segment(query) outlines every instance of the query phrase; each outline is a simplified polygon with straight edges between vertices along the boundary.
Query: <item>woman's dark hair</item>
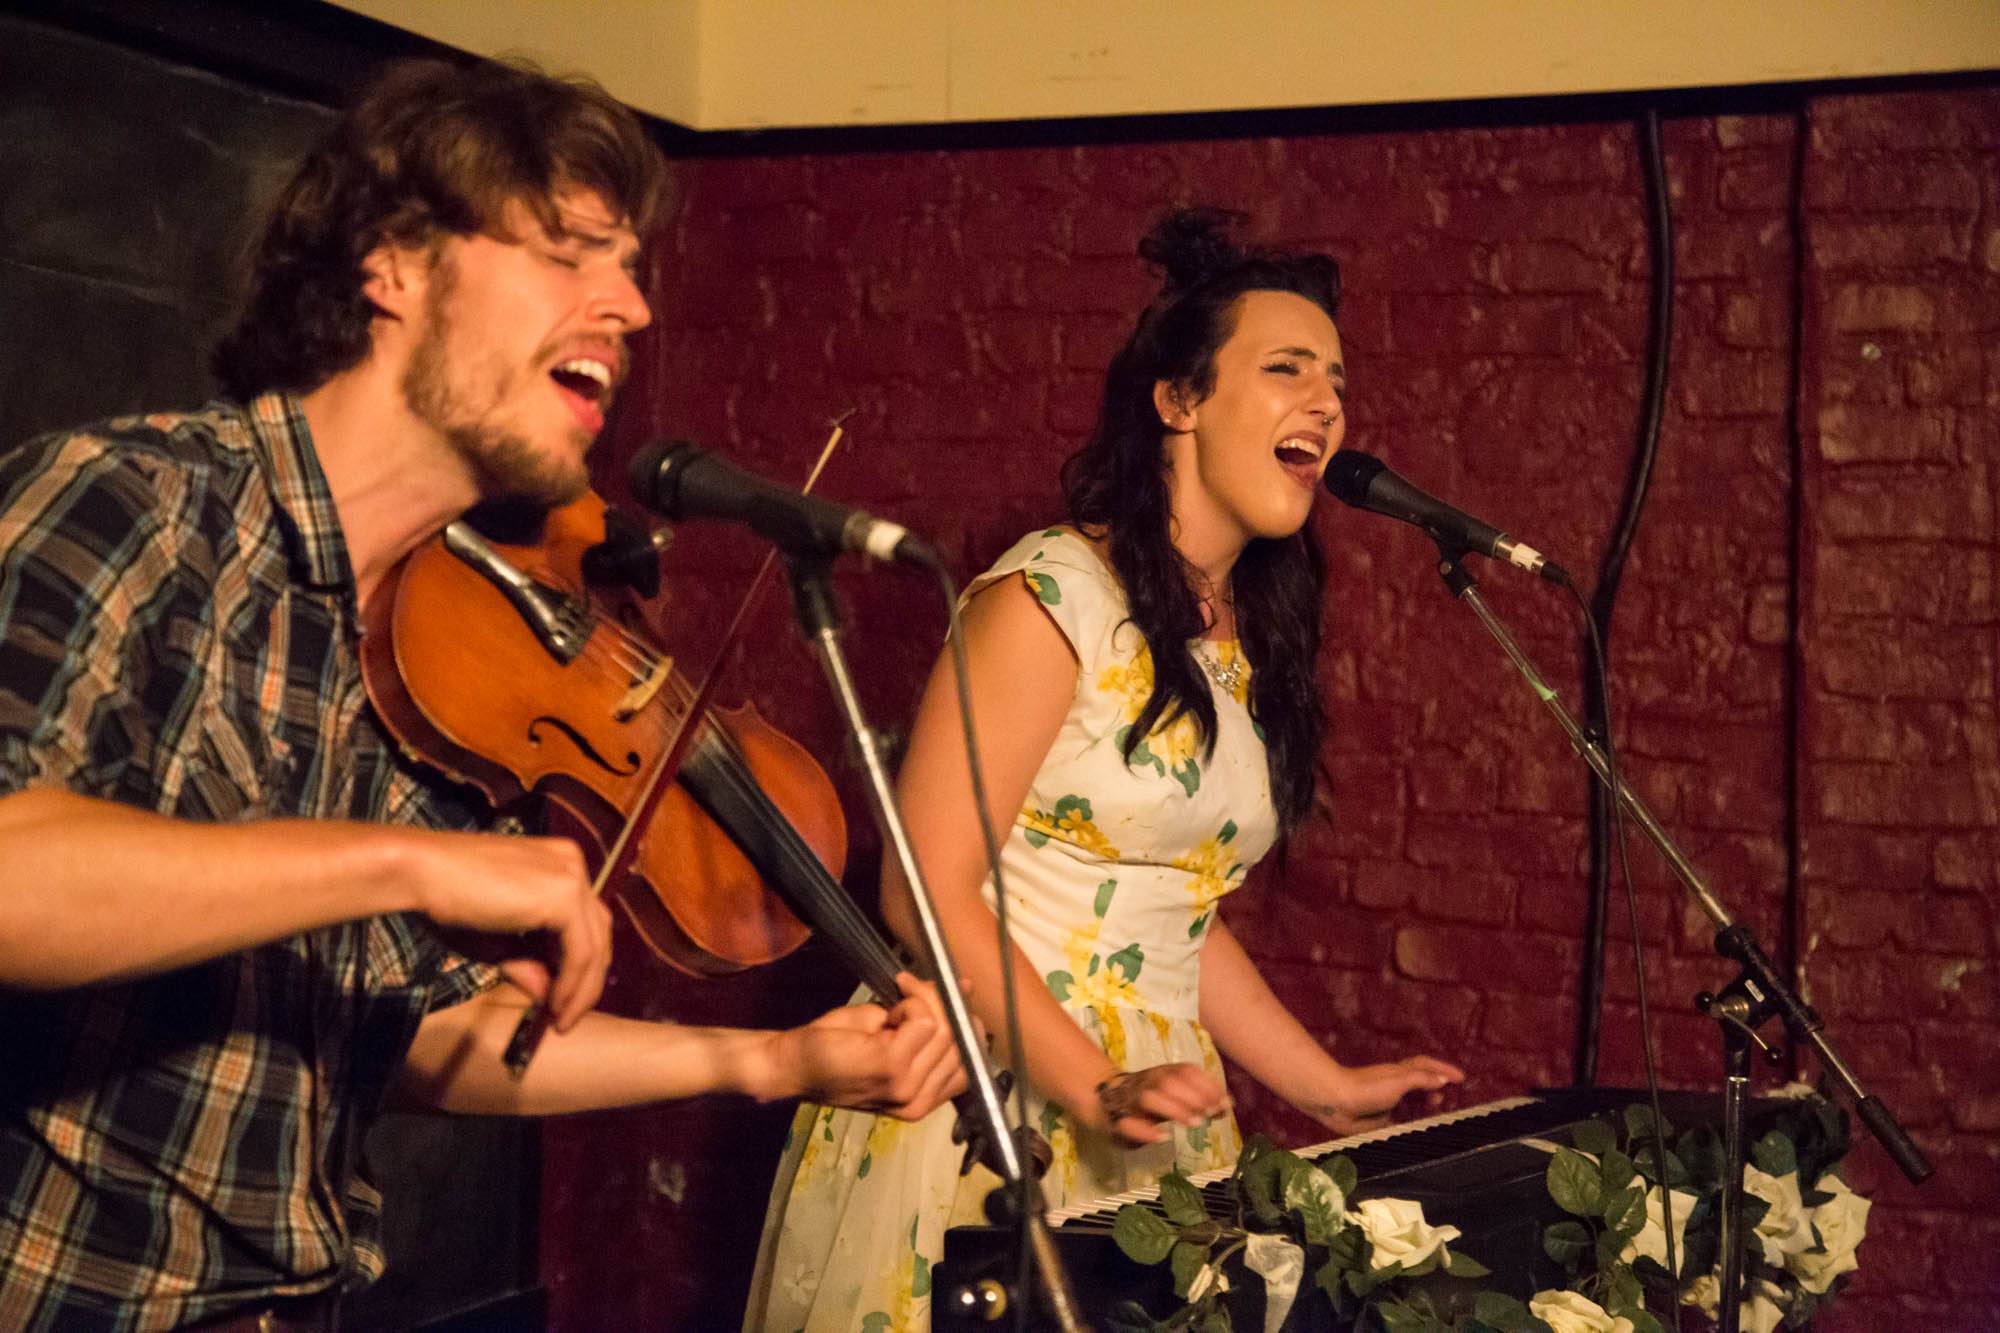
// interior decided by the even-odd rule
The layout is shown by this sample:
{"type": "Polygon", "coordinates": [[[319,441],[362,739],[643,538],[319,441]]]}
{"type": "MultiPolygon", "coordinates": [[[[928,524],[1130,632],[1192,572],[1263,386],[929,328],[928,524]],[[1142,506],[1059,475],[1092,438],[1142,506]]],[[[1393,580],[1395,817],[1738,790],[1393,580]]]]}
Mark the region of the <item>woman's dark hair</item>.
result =
{"type": "Polygon", "coordinates": [[[364,292],[364,259],[381,243],[422,247],[445,235],[503,234],[507,204],[517,200],[551,235],[562,233],[555,197],[567,188],[589,188],[642,237],[662,213],[668,196],[665,162],[634,114],[588,78],[555,78],[523,63],[416,61],[394,64],[362,93],[321,146],[307,158],[277,201],[256,254],[239,323],[216,350],[214,366],[226,392],[241,400],[268,389],[308,391],[361,361],[369,345],[374,308],[364,292]]]}
{"type": "MultiPolygon", "coordinates": [[[[1216,709],[1190,645],[1207,630],[1195,571],[1174,546],[1162,423],[1154,397],[1155,383],[1166,381],[1195,403],[1214,392],[1217,353],[1234,331],[1241,298],[1252,291],[1286,291],[1310,300],[1334,318],[1340,298],[1339,266],[1329,256],[1239,244],[1230,233],[1241,216],[1213,209],[1185,209],[1162,218],[1139,244],[1139,255],[1162,273],[1163,285],[1108,368],[1098,423],[1085,445],[1065,462],[1062,479],[1069,519],[1080,528],[1107,530],[1110,561],[1125,589],[1130,616],[1147,643],[1154,667],[1154,689],[1124,741],[1125,758],[1159,724],[1191,715],[1209,753],[1216,739],[1216,709]]],[[[1239,639],[1252,670],[1249,710],[1265,737],[1270,784],[1281,832],[1289,832],[1308,812],[1324,718],[1315,684],[1324,562],[1308,528],[1282,540],[1253,539],[1238,558],[1231,576],[1239,639]]]]}

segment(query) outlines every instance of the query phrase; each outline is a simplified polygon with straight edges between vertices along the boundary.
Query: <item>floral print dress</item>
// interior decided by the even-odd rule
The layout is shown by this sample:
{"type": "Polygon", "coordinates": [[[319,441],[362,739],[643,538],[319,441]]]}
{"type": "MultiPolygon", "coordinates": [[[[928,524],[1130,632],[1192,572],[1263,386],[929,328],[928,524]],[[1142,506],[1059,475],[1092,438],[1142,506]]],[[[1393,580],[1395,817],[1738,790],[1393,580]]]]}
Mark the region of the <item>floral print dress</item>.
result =
{"type": "MultiPolygon", "coordinates": [[[[1122,744],[1153,686],[1152,660],[1114,574],[1085,539],[1060,527],[1024,538],[973,584],[966,595],[1018,573],[1068,640],[1080,663],[1075,697],[1002,850],[1013,939],[1078,1025],[1123,1069],[1185,1060],[1221,1078],[1220,1058],[1198,1019],[1198,956],[1219,899],[1236,888],[1276,836],[1264,748],[1247,710],[1249,673],[1235,642],[1203,642],[1195,650],[1233,689],[1212,688],[1218,715],[1217,745],[1205,756],[1190,718],[1157,728],[1124,760],[1122,744]]],[[[768,1210],[745,1328],[783,1333],[878,1333],[928,1329],[933,1266],[948,1227],[983,1221],[982,1200],[997,1179],[981,1166],[961,1178],[962,1147],[952,1142],[952,1106],[914,1123],[806,1104],[795,1116],[768,1210]]],[[[1124,1152],[1101,1135],[1081,1131],[1030,1086],[1028,1111],[1055,1154],[1042,1188],[1049,1208],[1146,1185],[1177,1163],[1189,1172],[1228,1165],[1241,1149],[1236,1125],[1228,1115],[1144,1149],[1124,1152]]]]}

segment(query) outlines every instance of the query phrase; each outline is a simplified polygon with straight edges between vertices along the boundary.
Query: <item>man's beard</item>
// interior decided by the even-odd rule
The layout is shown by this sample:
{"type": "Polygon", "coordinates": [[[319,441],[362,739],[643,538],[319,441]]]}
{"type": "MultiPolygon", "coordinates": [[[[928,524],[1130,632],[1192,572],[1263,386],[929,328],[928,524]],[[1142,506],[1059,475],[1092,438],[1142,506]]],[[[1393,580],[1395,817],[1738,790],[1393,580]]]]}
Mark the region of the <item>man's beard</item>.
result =
{"type": "MultiPolygon", "coordinates": [[[[519,498],[552,508],[579,498],[589,487],[588,473],[579,463],[538,450],[519,433],[485,419],[453,379],[449,344],[452,326],[446,304],[456,287],[456,268],[446,259],[433,268],[432,283],[426,295],[423,332],[412,352],[401,386],[406,405],[419,420],[441,434],[478,475],[485,498],[519,498]]],[[[495,383],[504,383],[504,376],[494,375],[495,383]]]]}

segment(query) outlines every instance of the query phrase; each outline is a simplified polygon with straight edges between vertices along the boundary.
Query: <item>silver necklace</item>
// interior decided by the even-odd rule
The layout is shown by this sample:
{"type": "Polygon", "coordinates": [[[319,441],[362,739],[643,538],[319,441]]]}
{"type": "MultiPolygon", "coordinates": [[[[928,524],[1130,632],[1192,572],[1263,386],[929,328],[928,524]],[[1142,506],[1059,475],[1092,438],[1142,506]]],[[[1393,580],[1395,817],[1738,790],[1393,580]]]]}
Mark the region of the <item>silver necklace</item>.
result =
{"type": "Polygon", "coordinates": [[[1221,661],[1219,651],[1213,648],[1207,640],[1203,640],[1201,649],[1196,654],[1198,660],[1216,685],[1233,697],[1244,677],[1247,667],[1245,660],[1239,655],[1226,664],[1221,661]]]}

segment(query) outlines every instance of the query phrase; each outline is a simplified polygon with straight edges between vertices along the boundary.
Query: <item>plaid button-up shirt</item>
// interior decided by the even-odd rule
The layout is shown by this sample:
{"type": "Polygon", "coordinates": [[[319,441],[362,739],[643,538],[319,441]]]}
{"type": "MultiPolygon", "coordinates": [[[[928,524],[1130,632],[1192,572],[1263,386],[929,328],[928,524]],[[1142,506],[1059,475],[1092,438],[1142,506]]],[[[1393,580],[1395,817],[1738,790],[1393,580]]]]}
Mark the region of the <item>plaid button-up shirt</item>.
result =
{"type": "MultiPolygon", "coordinates": [[[[51,994],[0,991],[0,1329],[158,1329],[370,1279],[380,1272],[379,1200],[360,1162],[361,1140],[424,1015],[490,985],[495,973],[447,951],[421,917],[387,916],[324,928],[160,976],[51,994]]],[[[268,394],[246,407],[217,403],[195,414],[139,417],[32,442],[0,457],[0,793],[47,785],[201,822],[303,817],[465,827],[470,807],[423,783],[379,728],[361,685],[354,583],[338,522],[296,401],[268,394]]],[[[0,893],[36,892],[0,869],[0,893]]]]}

